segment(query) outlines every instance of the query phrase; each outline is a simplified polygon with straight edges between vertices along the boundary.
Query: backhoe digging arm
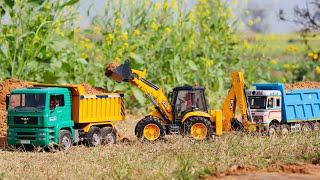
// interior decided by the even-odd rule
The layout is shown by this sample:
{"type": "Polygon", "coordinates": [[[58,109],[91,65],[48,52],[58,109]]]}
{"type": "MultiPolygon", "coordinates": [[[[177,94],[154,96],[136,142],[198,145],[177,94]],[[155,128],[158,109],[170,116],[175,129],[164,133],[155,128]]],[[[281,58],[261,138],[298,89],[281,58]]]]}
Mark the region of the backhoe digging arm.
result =
{"type": "Polygon", "coordinates": [[[236,108],[238,107],[239,108],[242,119],[242,124],[245,130],[249,130],[249,126],[252,121],[252,119],[249,107],[248,108],[247,100],[245,92],[245,88],[244,77],[242,72],[233,72],[232,75],[232,85],[224,102],[223,101],[222,111],[223,117],[224,115],[223,121],[223,125],[224,131],[230,131],[231,129],[231,123],[235,118],[236,112],[236,108]]]}
{"type": "Polygon", "coordinates": [[[115,68],[106,70],[106,75],[111,78],[118,82],[129,82],[133,85],[139,88],[148,98],[152,102],[154,106],[164,118],[164,120],[169,120],[169,121],[173,119],[172,113],[172,107],[167,97],[164,93],[163,90],[156,85],[149,81],[145,79],[146,73],[146,71],[142,71],[133,69],[131,69],[129,61],[125,61],[125,63],[115,68]]]}

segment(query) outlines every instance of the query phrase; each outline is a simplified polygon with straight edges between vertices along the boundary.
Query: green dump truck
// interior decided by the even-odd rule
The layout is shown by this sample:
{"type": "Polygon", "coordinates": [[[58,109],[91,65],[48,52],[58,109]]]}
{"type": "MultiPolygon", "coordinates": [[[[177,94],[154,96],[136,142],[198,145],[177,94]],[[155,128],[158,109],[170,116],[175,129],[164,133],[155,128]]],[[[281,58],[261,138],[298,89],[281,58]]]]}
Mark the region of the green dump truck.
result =
{"type": "Polygon", "coordinates": [[[83,85],[56,85],[31,83],[34,87],[13,90],[7,97],[7,110],[8,114],[7,121],[8,125],[7,136],[8,145],[15,146],[29,146],[54,147],[58,146],[61,149],[69,149],[74,143],[83,142],[91,146],[97,146],[101,144],[106,144],[115,143],[116,139],[116,134],[114,126],[114,122],[124,120],[125,114],[123,94],[119,93],[87,94],[83,85]]]}

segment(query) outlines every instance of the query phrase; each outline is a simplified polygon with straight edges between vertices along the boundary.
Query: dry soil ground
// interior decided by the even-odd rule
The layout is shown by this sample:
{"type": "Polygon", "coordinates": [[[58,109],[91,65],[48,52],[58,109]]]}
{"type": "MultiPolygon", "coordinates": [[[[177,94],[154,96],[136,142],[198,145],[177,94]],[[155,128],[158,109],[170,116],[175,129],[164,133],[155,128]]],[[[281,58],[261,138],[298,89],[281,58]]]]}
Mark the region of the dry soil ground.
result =
{"type": "Polygon", "coordinates": [[[122,135],[130,140],[128,143],[119,141],[116,145],[96,147],[75,146],[70,151],[52,153],[35,151],[29,152],[10,151],[4,150],[0,151],[0,177],[7,179],[66,179],[64,178],[73,179],[196,179],[200,178],[211,179],[286,179],[316,179],[320,178],[320,167],[318,166],[320,157],[320,132],[304,134],[292,134],[285,137],[258,137],[239,133],[227,134],[222,137],[213,140],[201,142],[196,142],[180,136],[168,136],[165,140],[154,143],[142,143],[136,140],[133,131],[135,124],[140,117],[128,116],[127,121],[118,123],[117,126],[122,135]]]}
{"type": "MultiPolygon", "coordinates": [[[[196,179],[200,178],[211,179],[300,179],[320,179],[320,136],[320,132],[315,132],[304,134],[298,133],[280,137],[260,137],[237,133],[230,133],[216,139],[202,142],[196,142],[180,136],[176,136],[166,137],[165,140],[153,143],[142,143],[136,140],[135,136],[133,131],[136,123],[141,117],[133,116],[128,115],[126,121],[118,123],[116,126],[120,133],[119,142],[115,145],[109,146],[93,147],[75,146],[70,151],[52,153],[35,150],[31,152],[11,151],[7,149],[0,150],[0,179],[66,179],[179,179],[196,179]],[[130,141],[120,141],[124,138],[130,141]]],[[[3,110],[5,104],[1,103],[1,109],[3,110]]],[[[0,144],[6,139],[0,138],[0,144]]],[[[5,121],[1,120],[1,124],[5,125],[5,121]]]]}

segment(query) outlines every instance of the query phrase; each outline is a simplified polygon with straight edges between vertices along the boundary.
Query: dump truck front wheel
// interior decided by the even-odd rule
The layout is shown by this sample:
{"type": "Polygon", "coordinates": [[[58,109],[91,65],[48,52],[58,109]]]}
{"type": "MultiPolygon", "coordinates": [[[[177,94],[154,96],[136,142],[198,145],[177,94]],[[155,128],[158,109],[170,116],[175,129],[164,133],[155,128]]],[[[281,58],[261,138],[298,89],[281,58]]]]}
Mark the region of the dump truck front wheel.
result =
{"type": "Polygon", "coordinates": [[[69,130],[60,130],[59,141],[59,150],[65,150],[69,149],[72,145],[72,136],[69,130]]]}
{"type": "Polygon", "coordinates": [[[213,133],[213,128],[214,130],[212,123],[207,119],[203,117],[189,117],[191,118],[187,119],[185,123],[183,124],[184,134],[196,140],[204,140],[209,138],[212,137],[213,133]]]}
{"type": "Polygon", "coordinates": [[[100,142],[104,145],[108,145],[117,143],[116,142],[116,133],[114,128],[110,127],[105,127],[101,128],[101,134],[102,142],[100,142]]]}
{"type": "Polygon", "coordinates": [[[153,117],[146,117],[138,122],[135,129],[135,134],[138,139],[142,140],[151,141],[151,142],[154,141],[158,140],[164,137],[164,135],[165,135],[163,126],[161,124],[160,120],[157,119],[153,117]]]}
{"type": "Polygon", "coordinates": [[[89,146],[93,146],[95,147],[101,145],[102,138],[101,137],[101,132],[99,127],[94,126],[92,127],[91,127],[89,132],[88,133],[86,139],[88,147],[89,146]]]}

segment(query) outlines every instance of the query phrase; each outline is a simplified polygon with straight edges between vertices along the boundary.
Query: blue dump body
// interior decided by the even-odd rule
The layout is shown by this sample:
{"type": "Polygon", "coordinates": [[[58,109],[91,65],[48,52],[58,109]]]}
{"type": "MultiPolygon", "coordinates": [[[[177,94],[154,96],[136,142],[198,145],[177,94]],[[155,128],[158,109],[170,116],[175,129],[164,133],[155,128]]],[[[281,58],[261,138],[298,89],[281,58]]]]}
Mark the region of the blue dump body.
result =
{"type": "Polygon", "coordinates": [[[282,123],[291,122],[300,122],[305,121],[320,120],[320,89],[307,89],[291,90],[286,93],[284,84],[276,83],[278,84],[254,84],[257,90],[277,90],[281,91],[282,97],[282,123]]]}

